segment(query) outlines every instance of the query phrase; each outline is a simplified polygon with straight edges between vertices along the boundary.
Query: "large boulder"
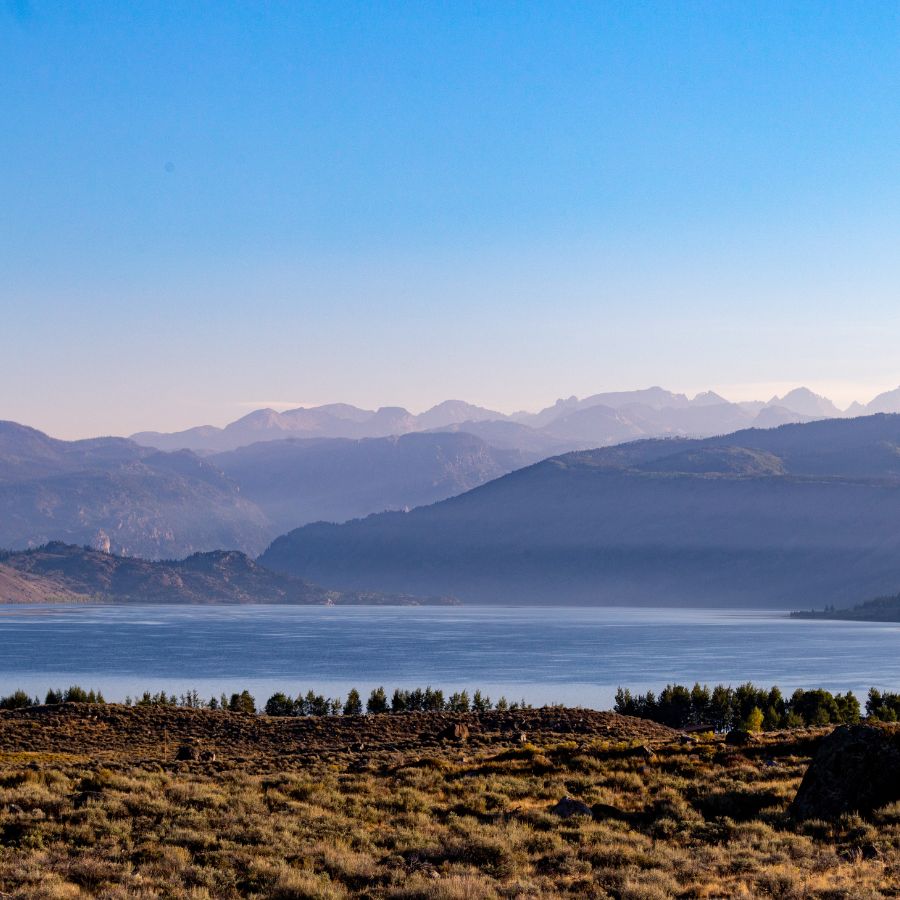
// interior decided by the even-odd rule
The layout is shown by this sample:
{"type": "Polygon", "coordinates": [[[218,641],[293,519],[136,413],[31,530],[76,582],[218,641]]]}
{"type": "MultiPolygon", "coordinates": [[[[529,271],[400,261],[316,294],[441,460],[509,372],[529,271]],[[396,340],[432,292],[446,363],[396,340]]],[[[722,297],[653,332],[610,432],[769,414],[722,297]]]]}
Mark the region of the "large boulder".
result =
{"type": "Polygon", "coordinates": [[[802,781],[791,807],[791,813],[798,819],[834,819],[844,813],[857,812],[864,815],[900,799],[900,731],[882,726],[855,725],[838,727],[823,740],[802,781]]]}
{"type": "Polygon", "coordinates": [[[755,735],[746,729],[740,728],[736,728],[729,731],[725,737],[725,743],[730,746],[745,746],[754,743],[756,739],[755,735]]]}
{"type": "Polygon", "coordinates": [[[570,818],[574,816],[580,816],[593,817],[593,812],[592,808],[583,802],[567,796],[559,800],[555,805],[550,808],[550,812],[564,819],[570,818]]]}
{"type": "Polygon", "coordinates": [[[447,741],[468,741],[470,734],[468,726],[463,723],[454,723],[445,727],[439,734],[440,739],[447,741]]]}

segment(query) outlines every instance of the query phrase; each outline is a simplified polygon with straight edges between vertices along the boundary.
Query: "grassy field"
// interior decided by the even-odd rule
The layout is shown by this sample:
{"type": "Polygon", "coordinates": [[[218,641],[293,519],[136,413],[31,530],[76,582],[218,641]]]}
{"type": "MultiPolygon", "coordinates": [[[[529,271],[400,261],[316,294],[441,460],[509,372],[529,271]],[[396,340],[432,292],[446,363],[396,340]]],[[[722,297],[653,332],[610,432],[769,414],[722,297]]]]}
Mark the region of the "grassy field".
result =
{"type": "Polygon", "coordinates": [[[0,713],[0,897],[213,898],[245,897],[304,898],[381,897],[402,898],[587,897],[656,900],[672,897],[876,898],[900,896],[900,807],[885,808],[870,821],[848,816],[836,823],[792,823],[786,811],[822,731],[772,733],[748,747],[730,747],[712,736],[689,738],[648,722],[604,713],[555,709],[475,714],[414,714],[323,719],[283,719],[201,710],[69,705],[0,713]],[[593,807],[593,814],[562,818],[550,809],[566,795],[593,807]],[[177,749],[186,745],[215,754],[215,760],[176,761],[177,749]],[[470,729],[468,739],[444,733],[458,723],[470,729]]]}

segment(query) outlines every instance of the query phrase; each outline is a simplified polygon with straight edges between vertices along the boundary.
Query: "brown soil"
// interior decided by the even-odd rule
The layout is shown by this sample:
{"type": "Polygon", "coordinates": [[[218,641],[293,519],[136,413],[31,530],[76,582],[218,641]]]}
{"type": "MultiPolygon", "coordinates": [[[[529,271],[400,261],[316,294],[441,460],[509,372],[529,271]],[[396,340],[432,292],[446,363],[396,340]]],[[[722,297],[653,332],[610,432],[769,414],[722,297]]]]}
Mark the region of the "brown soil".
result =
{"type": "Polygon", "coordinates": [[[335,754],[367,755],[398,751],[405,752],[453,744],[442,735],[451,724],[464,723],[469,729],[469,745],[521,741],[523,734],[528,740],[588,736],[598,739],[647,742],[671,740],[675,732],[653,722],[606,712],[556,708],[479,713],[415,713],[336,717],[281,718],[175,707],[136,707],[63,704],[0,712],[0,751],[62,753],[157,759],[172,755],[179,744],[192,741],[214,751],[219,759],[270,756],[283,760],[335,754]]]}

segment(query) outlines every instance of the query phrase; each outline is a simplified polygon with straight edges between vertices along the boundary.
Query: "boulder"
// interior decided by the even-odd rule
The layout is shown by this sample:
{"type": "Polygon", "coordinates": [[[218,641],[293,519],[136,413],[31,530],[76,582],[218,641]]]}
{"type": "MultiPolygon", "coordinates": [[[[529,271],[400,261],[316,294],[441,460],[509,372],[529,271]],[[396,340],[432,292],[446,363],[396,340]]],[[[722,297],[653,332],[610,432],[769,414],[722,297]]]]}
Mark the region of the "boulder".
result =
{"type": "Polygon", "coordinates": [[[591,808],[592,814],[595,820],[601,820],[608,819],[618,821],[630,821],[633,816],[611,805],[602,803],[596,803],[591,808]]]}
{"type": "Polygon", "coordinates": [[[880,726],[862,724],[851,726],[840,726],[823,739],[803,779],[790,809],[791,814],[798,819],[834,819],[845,813],[855,812],[866,815],[883,806],[900,800],[900,731],[880,726]]]}
{"type": "Polygon", "coordinates": [[[567,796],[558,801],[554,806],[550,808],[550,812],[564,819],[567,819],[574,816],[582,816],[593,817],[593,811],[591,807],[581,801],[575,799],[567,796]]]}
{"type": "Polygon", "coordinates": [[[177,748],[175,759],[183,761],[197,761],[200,757],[200,751],[197,746],[190,744],[183,744],[177,748]]]}
{"type": "Polygon", "coordinates": [[[740,728],[736,728],[729,731],[725,737],[725,744],[731,746],[744,746],[755,742],[757,739],[753,733],[745,729],[740,728]]]}
{"type": "Polygon", "coordinates": [[[469,737],[469,729],[464,723],[456,723],[447,726],[438,736],[443,740],[466,741],[469,737]]]}
{"type": "Polygon", "coordinates": [[[647,761],[654,761],[657,757],[655,752],[649,745],[644,744],[634,747],[631,751],[631,755],[642,758],[647,761]]]}

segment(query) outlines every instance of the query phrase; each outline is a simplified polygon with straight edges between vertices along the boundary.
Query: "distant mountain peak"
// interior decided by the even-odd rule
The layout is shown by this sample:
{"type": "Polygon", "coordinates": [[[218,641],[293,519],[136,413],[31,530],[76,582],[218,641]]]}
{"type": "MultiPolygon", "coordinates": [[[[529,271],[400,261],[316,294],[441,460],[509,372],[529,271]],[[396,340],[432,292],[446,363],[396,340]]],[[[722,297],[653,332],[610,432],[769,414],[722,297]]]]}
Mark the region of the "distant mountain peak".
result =
{"type": "Polygon", "coordinates": [[[783,397],[773,396],[767,405],[782,407],[804,416],[828,418],[840,417],[843,412],[829,399],[816,393],[804,386],[800,386],[786,393],[783,397]]]}
{"type": "Polygon", "coordinates": [[[884,392],[875,397],[865,408],[866,412],[871,413],[896,413],[900,412],[900,386],[896,389],[884,392]]]}
{"type": "Polygon", "coordinates": [[[705,391],[697,394],[689,403],[693,406],[709,406],[729,403],[725,398],[713,391],[705,391]]]}

